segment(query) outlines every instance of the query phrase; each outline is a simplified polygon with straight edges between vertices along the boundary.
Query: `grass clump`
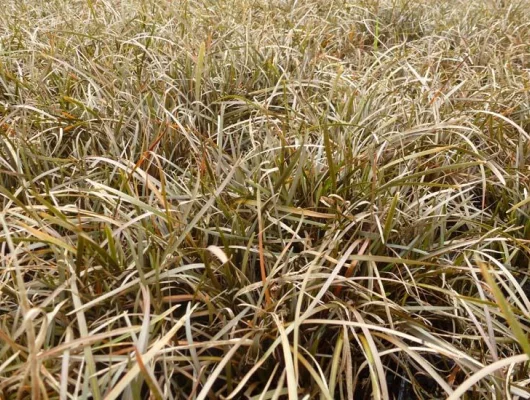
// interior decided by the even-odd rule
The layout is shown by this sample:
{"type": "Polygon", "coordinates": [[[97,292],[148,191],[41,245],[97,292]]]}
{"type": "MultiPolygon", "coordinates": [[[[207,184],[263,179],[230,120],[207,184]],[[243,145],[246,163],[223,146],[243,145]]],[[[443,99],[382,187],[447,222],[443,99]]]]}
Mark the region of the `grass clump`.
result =
{"type": "Polygon", "coordinates": [[[0,398],[141,399],[288,399],[529,398],[530,266],[530,74],[530,4],[526,1],[245,1],[5,1],[0,20],[0,398]]]}

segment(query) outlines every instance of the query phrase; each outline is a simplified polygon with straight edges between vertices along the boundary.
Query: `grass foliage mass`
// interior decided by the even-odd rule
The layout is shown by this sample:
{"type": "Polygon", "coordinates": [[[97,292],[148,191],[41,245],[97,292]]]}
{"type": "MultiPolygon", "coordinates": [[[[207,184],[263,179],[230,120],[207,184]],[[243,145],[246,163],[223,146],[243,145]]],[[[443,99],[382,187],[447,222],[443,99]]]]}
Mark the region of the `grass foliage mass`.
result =
{"type": "Polygon", "coordinates": [[[430,398],[496,399],[529,398],[530,306],[530,2],[526,0],[273,0],[2,0],[0,18],[0,399],[397,399],[430,398]]]}

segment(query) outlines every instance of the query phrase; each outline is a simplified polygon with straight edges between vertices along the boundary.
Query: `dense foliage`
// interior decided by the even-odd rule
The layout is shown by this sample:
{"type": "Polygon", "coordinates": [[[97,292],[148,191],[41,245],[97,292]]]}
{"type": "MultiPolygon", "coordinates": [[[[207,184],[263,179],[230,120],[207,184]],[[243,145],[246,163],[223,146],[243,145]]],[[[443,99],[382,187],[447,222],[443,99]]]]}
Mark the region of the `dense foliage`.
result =
{"type": "Polygon", "coordinates": [[[528,398],[530,341],[530,2],[490,0],[328,0],[2,0],[0,18],[0,399],[295,399],[528,398]]]}

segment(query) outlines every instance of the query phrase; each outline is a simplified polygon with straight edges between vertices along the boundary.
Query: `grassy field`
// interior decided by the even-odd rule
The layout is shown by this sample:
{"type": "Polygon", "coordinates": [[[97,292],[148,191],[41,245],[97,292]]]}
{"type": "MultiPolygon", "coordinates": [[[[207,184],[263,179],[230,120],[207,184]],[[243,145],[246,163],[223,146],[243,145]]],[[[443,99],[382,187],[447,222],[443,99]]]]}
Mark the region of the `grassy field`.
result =
{"type": "Polygon", "coordinates": [[[530,0],[328,0],[2,0],[0,14],[0,399],[253,399],[527,399],[530,394],[530,0]]]}

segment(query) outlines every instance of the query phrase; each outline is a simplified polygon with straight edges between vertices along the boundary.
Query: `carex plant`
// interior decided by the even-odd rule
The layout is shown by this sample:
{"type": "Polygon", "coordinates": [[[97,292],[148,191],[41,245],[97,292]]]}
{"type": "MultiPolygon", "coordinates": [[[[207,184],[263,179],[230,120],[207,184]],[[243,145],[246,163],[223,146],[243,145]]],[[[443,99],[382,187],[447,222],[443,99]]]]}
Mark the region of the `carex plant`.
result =
{"type": "Polygon", "coordinates": [[[94,0],[40,2],[4,0],[0,22],[0,398],[182,399],[288,399],[527,398],[529,342],[530,150],[530,52],[529,1],[355,1],[184,1],[94,0]]]}

